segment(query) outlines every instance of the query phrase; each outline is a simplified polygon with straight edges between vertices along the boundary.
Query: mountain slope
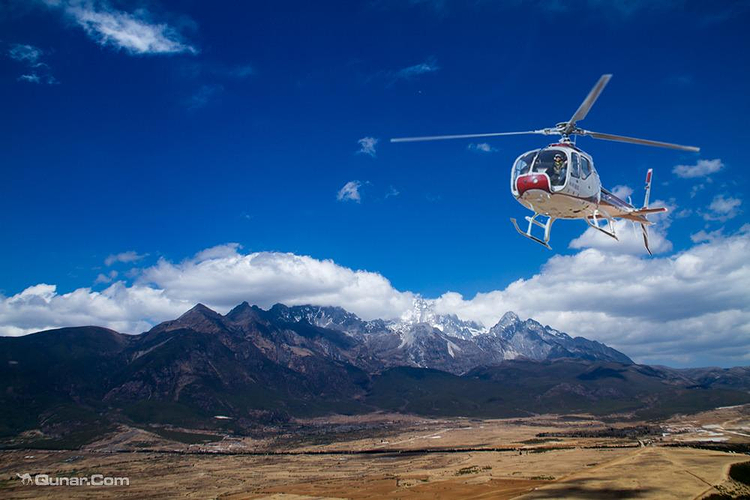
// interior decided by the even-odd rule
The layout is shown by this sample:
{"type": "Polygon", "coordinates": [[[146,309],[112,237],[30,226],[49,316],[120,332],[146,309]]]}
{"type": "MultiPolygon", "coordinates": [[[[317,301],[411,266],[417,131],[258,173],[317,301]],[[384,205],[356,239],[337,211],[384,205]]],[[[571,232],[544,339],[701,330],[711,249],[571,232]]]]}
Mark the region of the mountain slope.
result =
{"type": "Polygon", "coordinates": [[[83,442],[110,428],[113,423],[168,424],[198,428],[221,428],[244,434],[258,425],[282,422],[293,416],[367,412],[376,410],[403,411],[432,415],[503,416],[545,412],[586,411],[596,413],[635,411],[647,416],[749,402],[750,371],[711,369],[680,370],[634,365],[628,357],[600,343],[570,336],[508,312],[491,330],[450,316],[439,316],[417,303],[418,311],[399,321],[365,321],[339,308],[276,305],[267,311],[243,302],[224,316],[199,304],[175,320],[165,322],[140,335],[129,336],[99,327],[63,328],[15,338],[0,338],[0,437],[34,429],[67,442],[83,442]]]}

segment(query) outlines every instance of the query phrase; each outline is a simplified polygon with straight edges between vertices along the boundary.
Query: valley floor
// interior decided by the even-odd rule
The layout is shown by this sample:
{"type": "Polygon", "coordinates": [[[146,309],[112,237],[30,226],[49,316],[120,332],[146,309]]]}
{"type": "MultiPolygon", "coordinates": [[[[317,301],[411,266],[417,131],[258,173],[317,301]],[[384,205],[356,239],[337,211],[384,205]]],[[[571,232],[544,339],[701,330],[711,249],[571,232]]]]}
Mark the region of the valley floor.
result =
{"type": "Polygon", "coordinates": [[[299,422],[299,430],[291,434],[268,430],[268,435],[245,439],[224,438],[212,443],[188,444],[167,441],[150,430],[127,428],[106,440],[76,451],[21,450],[0,452],[0,498],[196,498],[251,499],[351,498],[355,499],[394,498],[413,499],[444,498],[700,498],[715,493],[750,494],[748,487],[727,478],[730,465],[750,460],[747,454],[715,449],[701,449],[693,446],[733,445],[740,451],[750,443],[750,410],[747,406],[717,410],[662,422],[602,421],[586,416],[545,416],[506,420],[430,419],[392,415],[329,418],[299,422]],[[73,477],[99,475],[130,478],[129,486],[58,486],[24,485],[16,475],[25,473],[73,477]]]}

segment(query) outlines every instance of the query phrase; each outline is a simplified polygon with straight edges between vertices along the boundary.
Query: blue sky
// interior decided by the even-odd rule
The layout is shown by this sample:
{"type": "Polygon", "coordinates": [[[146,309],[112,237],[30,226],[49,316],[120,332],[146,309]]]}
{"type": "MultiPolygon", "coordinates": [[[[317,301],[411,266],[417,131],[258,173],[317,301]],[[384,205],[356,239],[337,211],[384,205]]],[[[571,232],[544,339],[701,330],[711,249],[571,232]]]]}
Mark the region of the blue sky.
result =
{"type": "MultiPolygon", "coordinates": [[[[606,187],[629,186],[639,203],[646,169],[655,168],[653,197],[674,209],[654,237],[663,239],[656,259],[673,260],[699,246],[746,238],[748,178],[744,146],[750,103],[749,35],[750,5],[746,2],[534,2],[373,1],[363,2],[111,2],[64,0],[45,2],[10,2],[0,8],[0,168],[4,177],[0,189],[0,294],[9,298],[36,284],[55,284],[58,295],[84,288],[96,294],[118,282],[130,288],[160,261],[179,264],[208,248],[237,242],[242,255],[258,252],[287,252],[383,275],[394,289],[436,298],[451,290],[468,298],[544,274],[554,256],[575,259],[588,247],[614,258],[641,250],[614,249],[585,236],[583,222],[558,222],[553,229],[552,253],[516,235],[507,218],[527,215],[508,190],[510,166],[518,153],[547,144],[547,138],[537,136],[421,144],[388,144],[388,137],[536,129],[568,119],[602,73],[615,75],[581,127],[598,131],[701,146],[699,154],[580,139],[578,145],[592,154],[606,187]]],[[[672,358],[645,353],[643,360],[736,364],[724,356],[672,358]]],[[[743,318],[726,327],[727,338],[749,337],[748,323],[743,318]]]]}

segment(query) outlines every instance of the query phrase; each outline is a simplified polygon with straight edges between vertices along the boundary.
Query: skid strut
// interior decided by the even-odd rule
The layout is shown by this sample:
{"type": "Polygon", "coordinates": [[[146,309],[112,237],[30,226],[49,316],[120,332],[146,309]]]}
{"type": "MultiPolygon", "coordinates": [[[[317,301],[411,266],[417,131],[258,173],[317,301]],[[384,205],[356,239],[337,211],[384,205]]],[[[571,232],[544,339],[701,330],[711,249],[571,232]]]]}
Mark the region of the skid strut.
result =
{"type": "Polygon", "coordinates": [[[541,214],[536,213],[531,217],[525,217],[529,224],[527,229],[525,232],[520,229],[515,218],[510,219],[518,233],[540,244],[550,250],[552,249],[549,244],[550,235],[552,223],[554,222],[555,218],[541,214]],[[531,234],[534,225],[541,227],[544,231],[543,240],[531,234]],[[547,219],[545,223],[540,222],[536,217],[546,217],[547,219]]]}
{"type": "Polygon", "coordinates": [[[613,219],[605,214],[598,211],[600,210],[595,210],[592,216],[585,219],[588,225],[597,230],[613,238],[619,242],[619,239],[616,235],[614,226],[613,219]],[[600,225],[601,215],[607,220],[605,227],[600,225]]]}

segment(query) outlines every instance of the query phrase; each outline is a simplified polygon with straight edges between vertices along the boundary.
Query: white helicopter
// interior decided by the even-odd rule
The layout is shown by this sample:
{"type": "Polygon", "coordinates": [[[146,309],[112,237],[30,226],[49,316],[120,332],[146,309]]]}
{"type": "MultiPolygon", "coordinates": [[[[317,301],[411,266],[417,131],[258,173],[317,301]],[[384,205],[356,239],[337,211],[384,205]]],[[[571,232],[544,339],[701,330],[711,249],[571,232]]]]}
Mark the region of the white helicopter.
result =
{"type": "Polygon", "coordinates": [[[514,163],[511,174],[510,185],[512,194],[522,205],[534,212],[533,216],[524,218],[528,221],[528,230],[522,231],[514,218],[509,219],[519,233],[551,250],[549,243],[552,223],[557,219],[583,219],[592,227],[617,240],[615,232],[614,219],[619,218],[630,220],[641,225],[645,248],[650,253],[647,226],[654,224],[647,218],[648,214],[666,212],[666,207],[648,207],[653,169],[647,170],[644,205],[638,208],[614,195],[611,191],[603,188],[591,156],[577,147],[570,136],[589,136],[594,138],[695,152],[699,152],[700,148],[589,131],[577,127],[577,123],[585,118],[612,75],[607,73],[601,77],[569,121],[558,123],[556,127],[530,131],[399,138],[391,139],[391,142],[410,142],[452,139],[483,138],[499,136],[528,134],[559,135],[561,140],[544,148],[530,151],[519,156],[514,163]],[[535,225],[543,229],[543,234],[541,238],[531,234],[535,225]]]}

